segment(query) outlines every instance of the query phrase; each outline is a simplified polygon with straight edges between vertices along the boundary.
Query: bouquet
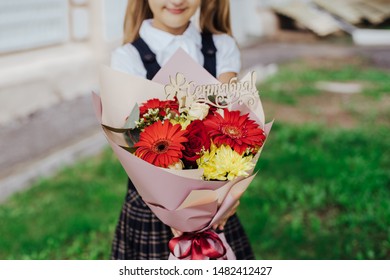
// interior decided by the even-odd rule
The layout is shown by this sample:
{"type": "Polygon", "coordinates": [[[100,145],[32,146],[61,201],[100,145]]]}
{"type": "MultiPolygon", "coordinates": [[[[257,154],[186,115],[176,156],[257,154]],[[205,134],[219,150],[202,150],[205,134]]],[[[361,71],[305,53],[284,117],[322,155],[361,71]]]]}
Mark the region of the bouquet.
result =
{"type": "Polygon", "coordinates": [[[101,74],[101,96],[94,94],[94,103],[96,112],[109,143],[144,201],[162,222],[173,228],[185,232],[182,236],[174,238],[170,241],[171,259],[235,259],[234,255],[223,234],[218,234],[211,230],[211,226],[221,220],[232,208],[254,178],[253,171],[272,124],[265,125],[263,111],[255,82],[255,73],[251,73],[240,81],[235,79],[225,84],[220,83],[183,51],[179,49],[170,60],[156,75],[152,81],[115,71],[107,67],[103,68],[101,74]]]}

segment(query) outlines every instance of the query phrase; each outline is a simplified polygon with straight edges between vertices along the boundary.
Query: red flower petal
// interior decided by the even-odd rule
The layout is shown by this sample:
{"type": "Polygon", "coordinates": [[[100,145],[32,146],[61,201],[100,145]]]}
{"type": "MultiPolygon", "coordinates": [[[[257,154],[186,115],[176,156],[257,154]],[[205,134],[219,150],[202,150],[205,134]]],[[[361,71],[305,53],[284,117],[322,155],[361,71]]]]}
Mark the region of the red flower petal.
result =
{"type": "Polygon", "coordinates": [[[249,114],[247,114],[240,116],[240,111],[230,111],[225,108],[223,117],[217,113],[205,120],[204,123],[209,134],[213,141],[217,146],[225,145],[229,146],[241,155],[248,148],[258,150],[263,144],[266,136],[264,132],[255,121],[249,119],[249,114]]]}
{"type": "Polygon", "coordinates": [[[159,121],[147,127],[140,135],[140,141],[133,146],[137,148],[135,155],[154,165],[162,167],[166,167],[177,162],[182,156],[181,150],[185,149],[182,143],[188,141],[186,137],[182,136],[187,132],[181,130],[180,124],[174,125],[167,121],[163,123],[159,121]]]}

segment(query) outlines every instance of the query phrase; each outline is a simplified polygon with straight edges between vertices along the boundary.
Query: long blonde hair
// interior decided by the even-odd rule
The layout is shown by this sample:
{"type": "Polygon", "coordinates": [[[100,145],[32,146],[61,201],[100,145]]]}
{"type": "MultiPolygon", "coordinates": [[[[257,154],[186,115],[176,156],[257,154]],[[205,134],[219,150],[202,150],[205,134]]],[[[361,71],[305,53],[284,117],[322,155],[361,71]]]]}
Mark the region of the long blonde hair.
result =
{"type": "MultiPolygon", "coordinates": [[[[215,34],[226,33],[232,36],[230,18],[230,9],[229,0],[202,0],[201,2],[199,22],[201,32],[207,32],[215,34]]],[[[124,44],[132,42],[139,38],[139,30],[144,19],[148,19],[153,17],[152,13],[147,0],[128,0],[124,23],[124,38],[123,42],[124,44]]]]}

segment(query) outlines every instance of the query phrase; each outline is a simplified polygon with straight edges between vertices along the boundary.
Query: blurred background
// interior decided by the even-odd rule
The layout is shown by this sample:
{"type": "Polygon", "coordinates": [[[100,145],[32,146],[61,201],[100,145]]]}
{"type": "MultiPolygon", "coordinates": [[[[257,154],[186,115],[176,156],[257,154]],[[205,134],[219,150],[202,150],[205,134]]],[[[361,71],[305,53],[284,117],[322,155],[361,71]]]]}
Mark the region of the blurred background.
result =
{"type": "MultiPolygon", "coordinates": [[[[390,259],[390,0],[231,0],[231,16],[234,34],[242,53],[242,73],[253,70],[258,73],[259,89],[268,122],[275,118],[275,124],[257,167],[259,173],[242,199],[238,213],[248,234],[258,259],[390,259]]],[[[100,65],[109,63],[111,51],[121,44],[123,18],[127,0],[0,0],[0,259],[109,259],[114,230],[126,191],[126,175],[108,147],[92,110],[91,91],[98,90],[98,70],[100,65]]]]}

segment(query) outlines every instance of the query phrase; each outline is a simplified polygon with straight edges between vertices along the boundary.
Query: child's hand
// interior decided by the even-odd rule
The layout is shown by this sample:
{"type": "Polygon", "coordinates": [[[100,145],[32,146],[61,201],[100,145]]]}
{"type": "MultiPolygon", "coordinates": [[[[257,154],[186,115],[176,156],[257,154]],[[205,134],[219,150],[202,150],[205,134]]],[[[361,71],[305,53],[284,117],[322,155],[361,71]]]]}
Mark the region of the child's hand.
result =
{"type": "Polygon", "coordinates": [[[171,228],[172,234],[173,232],[174,237],[178,237],[182,235],[184,233],[180,231],[173,228],[171,228]]]}
{"type": "Polygon", "coordinates": [[[214,230],[218,229],[222,231],[223,230],[226,223],[229,218],[236,213],[237,207],[238,207],[240,203],[238,200],[232,208],[231,211],[227,213],[219,223],[213,225],[212,227],[214,230]]]}

